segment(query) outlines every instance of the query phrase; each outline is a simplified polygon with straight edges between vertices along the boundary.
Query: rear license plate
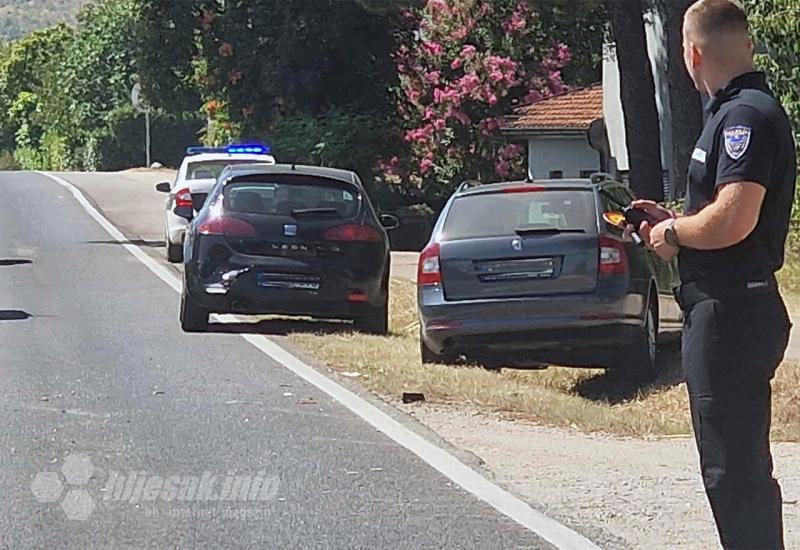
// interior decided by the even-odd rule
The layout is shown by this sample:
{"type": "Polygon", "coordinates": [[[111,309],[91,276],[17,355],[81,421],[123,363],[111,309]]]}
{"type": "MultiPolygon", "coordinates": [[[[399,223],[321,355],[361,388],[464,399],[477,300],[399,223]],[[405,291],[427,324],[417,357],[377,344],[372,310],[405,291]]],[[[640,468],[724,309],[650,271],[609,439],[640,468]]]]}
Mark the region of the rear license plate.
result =
{"type": "Polygon", "coordinates": [[[499,260],[475,262],[475,266],[479,279],[483,282],[492,282],[516,280],[545,279],[554,278],[556,270],[556,263],[554,258],[537,258],[533,259],[511,260],[499,260]]]}
{"type": "Polygon", "coordinates": [[[257,273],[257,283],[259,287],[268,288],[313,291],[318,291],[320,288],[320,281],[316,276],[300,275],[274,274],[268,273],[257,273]]]}

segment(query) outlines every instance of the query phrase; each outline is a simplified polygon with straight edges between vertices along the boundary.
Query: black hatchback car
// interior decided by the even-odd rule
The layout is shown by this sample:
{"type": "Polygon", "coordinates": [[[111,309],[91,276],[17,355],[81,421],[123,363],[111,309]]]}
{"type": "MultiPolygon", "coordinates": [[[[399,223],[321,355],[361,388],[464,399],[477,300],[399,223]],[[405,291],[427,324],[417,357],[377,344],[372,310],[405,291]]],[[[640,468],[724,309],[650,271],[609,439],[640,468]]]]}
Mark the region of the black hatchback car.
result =
{"type": "MultiPolygon", "coordinates": [[[[256,164],[231,166],[223,173],[187,230],[184,243],[185,270],[180,313],[181,327],[189,333],[207,329],[209,313],[272,314],[332,319],[352,319],[359,330],[380,334],[388,332],[388,306],[390,254],[386,228],[396,227],[397,218],[377,215],[358,176],[351,171],[309,166],[256,164]]],[[[191,208],[176,208],[176,214],[192,218],[191,208]]]]}
{"type": "Polygon", "coordinates": [[[601,174],[589,180],[556,180],[536,182],[512,182],[483,185],[463,184],[443,209],[428,246],[421,254],[418,277],[418,300],[421,323],[421,351],[423,362],[447,362],[465,354],[483,362],[509,365],[554,363],[578,366],[625,367],[634,377],[651,378],[655,370],[656,345],[661,339],[679,335],[683,318],[671,292],[678,282],[676,262],[664,262],[648,250],[623,241],[621,230],[605,221],[605,212],[618,212],[633,201],[634,195],[626,186],[601,174]]]}

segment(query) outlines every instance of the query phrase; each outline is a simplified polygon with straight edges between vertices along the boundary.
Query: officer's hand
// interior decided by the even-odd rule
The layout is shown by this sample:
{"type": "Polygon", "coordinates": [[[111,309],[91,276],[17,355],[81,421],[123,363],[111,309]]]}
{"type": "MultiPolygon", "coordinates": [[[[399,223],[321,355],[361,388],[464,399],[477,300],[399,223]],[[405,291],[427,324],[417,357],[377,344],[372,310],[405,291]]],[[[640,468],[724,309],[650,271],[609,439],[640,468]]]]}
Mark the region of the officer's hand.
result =
{"type": "Polygon", "coordinates": [[[660,222],[673,217],[672,212],[652,201],[648,200],[636,200],[631,203],[631,206],[644,211],[658,222],[660,222]]]}
{"type": "Polygon", "coordinates": [[[665,236],[665,232],[669,225],[665,219],[651,228],[647,222],[643,222],[642,227],[639,232],[642,237],[649,248],[655,252],[660,258],[666,261],[672,260],[678,254],[678,248],[667,243],[665,236]],[[647,236],[645,239],[645,233],[647,236]]]}

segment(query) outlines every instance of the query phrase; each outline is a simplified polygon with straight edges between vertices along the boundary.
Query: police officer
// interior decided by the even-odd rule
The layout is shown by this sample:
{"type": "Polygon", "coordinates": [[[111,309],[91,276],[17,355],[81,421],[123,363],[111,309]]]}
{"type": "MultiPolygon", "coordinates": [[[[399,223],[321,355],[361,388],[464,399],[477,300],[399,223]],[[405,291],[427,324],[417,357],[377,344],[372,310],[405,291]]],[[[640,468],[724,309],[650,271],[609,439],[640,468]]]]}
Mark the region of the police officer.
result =
{"type": "Polygon", "coordinates": [[[685,216],[678,216],[645,200],[634,204],[654,216],[658,223],[641,225],[640,232],[646,243],[665,261],[678,255],[682,287],[675,292],[685,315],[683,362],[703,480],[724,549],[783,549],[782,500],[779,485],[773,477],[769,438],[771,414],[771,380],[785,353],[791,325],[773,274],[782,266],[796,179],[795,147],[787,115],[767,85],[763,74],[753,70],[753,48],[746,14],[737,0],[700,0],[689,8],[684,19],[684,56],[687,68],[698,90],[712,98],[707,108],[707,121],[693,153],[688,176],[685,216]]]}

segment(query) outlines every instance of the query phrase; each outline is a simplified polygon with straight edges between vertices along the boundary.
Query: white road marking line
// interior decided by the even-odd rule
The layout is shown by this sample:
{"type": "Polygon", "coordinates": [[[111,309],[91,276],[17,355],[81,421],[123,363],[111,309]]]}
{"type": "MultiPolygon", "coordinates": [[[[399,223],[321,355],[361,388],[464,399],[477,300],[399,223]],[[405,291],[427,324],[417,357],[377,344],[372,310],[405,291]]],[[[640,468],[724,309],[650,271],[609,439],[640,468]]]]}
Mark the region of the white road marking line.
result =
{"type": "MultiPolygon", "coordinates": [[[[316,370],[265,336],[242,334],[241,337],[273,360],[324,392],[398,444],[409,450],[463,489],[560,549],[579,550],[600,548],[584,536],[539,512],[525,502],[492,482],[441,448],[417,434],[375,406],[316,370]]],[[[182,284],[178,277],[135,245],[128,243],[124,235],[91,204],[77,187],[59,176],[42,172],[36,172],[67,188],[83,208],[109,235],[120,243],[156,275],[177,292],[181,292],[182,284]]],[[[222,320],[235,316],[219,316],[222,320]]]]}

